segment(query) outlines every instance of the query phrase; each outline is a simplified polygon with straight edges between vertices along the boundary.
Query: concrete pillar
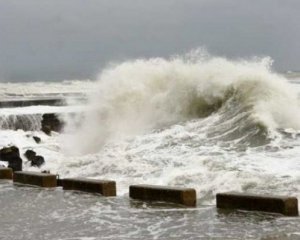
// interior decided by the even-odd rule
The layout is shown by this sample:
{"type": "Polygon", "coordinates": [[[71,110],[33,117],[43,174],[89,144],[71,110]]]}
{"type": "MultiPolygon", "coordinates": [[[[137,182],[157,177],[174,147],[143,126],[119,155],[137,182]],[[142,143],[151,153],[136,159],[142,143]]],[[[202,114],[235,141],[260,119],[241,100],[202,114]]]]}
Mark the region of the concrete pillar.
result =
{"type": "Polygon", "coordinates": [[[11,168],[0,168],[0,179],[12,179],[13,177],[13,172],[11,168]]]}
{"type": "Polygon", "coordinates": [[[65,179],[61,179],[61,183],[63,187],[64,190],[76,190],[88,192],[99,193],[103,195],[104,196],[116,196],[116,182],[114,181],[105,180],[101,180],[82,178],[67,178],[65,179]]]}
{"type": "Polygon", "coordinates": [[[253,211],[260,211],[278,213],[289,216],[298,216],[298,202],[297,198],[293,197],[275,196],[262,195],[248,194],[233,192],[228,192],[226,193],[218,193],[216,196],[217,204],[217,208],[232,209],[237,209],[253,211]]]}
{"type": "Polygon", "coordinates": [[[147,201],[162,201],[176,203],[184,205],[190,207],[195,207],[196,205],[196,193],[195,189],[189,188],[170,187],[166,186],[144,185],[131,185],[129,191],[129,196],[134,199],[137,199],[147,201]]]}
{"type": "Polygon", "coordinates": [[[42,173],[34,172],[16,171],[18,172],[14,172],[13,181],[17,183],[27,184],[31,185],[35,185],[37,186],[50,188],[51,187],[55,187],[57,186],[56,175],[52,174],[42,173]]]}

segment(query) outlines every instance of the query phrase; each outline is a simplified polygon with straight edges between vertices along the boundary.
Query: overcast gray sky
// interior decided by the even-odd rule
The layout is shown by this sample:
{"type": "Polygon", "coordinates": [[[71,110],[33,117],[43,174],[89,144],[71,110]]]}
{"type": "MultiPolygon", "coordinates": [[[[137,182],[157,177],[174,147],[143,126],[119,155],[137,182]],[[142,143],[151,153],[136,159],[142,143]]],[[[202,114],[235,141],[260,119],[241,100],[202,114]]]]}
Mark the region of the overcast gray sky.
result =
{"type": "Polygon", "coordinates": [[[274,67],[279,71],[300,69],[300,0],[294,0],[0,0],[0,81],[57,80],[94,78],[99,71],[111,61],[118,62],[139,57],[167,57],[171,55],[183,53],[198,47],[206,47],[210,53],[231,58],[247,58],[255,56],[270,56],[275,60],[274,67]]]}

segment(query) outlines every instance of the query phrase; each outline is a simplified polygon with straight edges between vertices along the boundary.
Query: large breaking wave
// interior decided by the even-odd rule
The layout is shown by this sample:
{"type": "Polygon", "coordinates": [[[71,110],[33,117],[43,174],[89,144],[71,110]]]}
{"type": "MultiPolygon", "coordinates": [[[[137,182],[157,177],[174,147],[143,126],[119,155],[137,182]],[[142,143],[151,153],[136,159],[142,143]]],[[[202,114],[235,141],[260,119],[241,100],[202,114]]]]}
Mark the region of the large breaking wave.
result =
{"type": "Polygon", "coordinates": [[[277,129],[284,128],[300,129],[297,95],[283,76],[272,72],[271,67],[272,61],[268,58],[234,61],[218,57],[211,57],[206,55],[193,53],[187,56],[179,56],[168,59],[158,58],[129,61],[107,68],[99,75],[97,87],[94,94],[90,98],[91,110],[86,113],[85,121],[74,140],[78,150],[83,153],[98,151],[107,141],[125,136],[141,133],[188,121],[199,121],[199,127],[208,139],[227,140],[233,140],[255,146],[266,143],[270,137],[269,133],[277,129]]]}

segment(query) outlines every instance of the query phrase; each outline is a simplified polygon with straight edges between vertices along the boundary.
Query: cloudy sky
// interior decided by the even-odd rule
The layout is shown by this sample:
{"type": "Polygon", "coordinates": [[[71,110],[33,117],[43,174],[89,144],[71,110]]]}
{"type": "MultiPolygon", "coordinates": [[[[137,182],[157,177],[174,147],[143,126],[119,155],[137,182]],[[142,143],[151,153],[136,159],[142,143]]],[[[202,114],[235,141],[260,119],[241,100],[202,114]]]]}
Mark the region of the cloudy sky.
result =
{"type": "Polygon", "coordinates": [[[199,47],[206,47],[210,53],[231,58],[249,58],[255,56],[271,56],[275,61],[274,68],[279,71],[300,69],[300,0],[162,0],[0,0],[0,81],[56,80],[93,78],[110,62],[120,62],[129,59],[144,57],[167,57],[171,55],[185,53],[192,49],[199,47]]]}

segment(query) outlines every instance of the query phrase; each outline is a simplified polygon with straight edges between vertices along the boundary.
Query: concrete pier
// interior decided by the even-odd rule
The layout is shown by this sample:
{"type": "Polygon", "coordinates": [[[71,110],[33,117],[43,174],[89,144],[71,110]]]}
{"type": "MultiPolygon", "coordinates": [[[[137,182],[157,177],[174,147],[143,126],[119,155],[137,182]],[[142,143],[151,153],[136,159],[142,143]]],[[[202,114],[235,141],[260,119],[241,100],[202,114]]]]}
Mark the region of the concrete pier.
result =
{"type": "Polygon", "coordinates": [[[0,166],[0,179],[12,179],[13,177],[13,172],[11,168],[1,168],[0,166]]]}
{"type": "Polygon", "coordinates": [[[82,178],[67,178],[65,179],[61,179],[61,183],[63,187],[64,190],[76,190],[88,192],[99,193],[103,195],[104,196],[116,196],[116,182],[114,181],[105,180],[101,180],[82,178]]]}
{"type": "Polygon", "coordinates": [[[235,192],[228,192],[226,193],[218,193],[216,196],[217,204],[217,208],[230,209],[237,209],[253,211],[258,211],[278,213],[289,216],[299,216],[298,209],[298,200],[294,197],[274,196],[250,194],[239,193],[235,192]]]}
{"type": "Polygon", "coordinates": [[[181,188],[164,186],[148,185],[132,185],[129,190],[129,194],[130,198],[142,200],[147,201],[162,201],[176,203],[184,205],[190,207],[195,207],[196,205],[196,193],[195,189],[189,188],[181,188]]]}
{"type": "Polygon", "coordinates": [[[58,106],[66,105],[65,104],[65,99],[61,98],[46,98],[44,99],[24,99],[12,100],[0,101],[0,108],[17,107],[21,107],[39,105],[58,106]]]}
{"type": "Polygon", "coordinates": [[[79,102],[85,103],[87,100],[87,98],[85,94],[72,93],[74,94],[68,94],[64,96],[47,96],[41,97],[43,96],[35,97],[15,97],[12,99],[1,100],[0,103],[0,108],[22,107],[33,106],[41,105],[48,106],[66,106],[68,101],[79,102]]]}
{"type": "Polygon", "coordinates": [[[49,188],[52,187],[56,187],[57,185],[56,175],[44,173],[33,172],[17,171],[18,172],[14,172],[13,179],[14,182],[19,183],[31,185],[35,185],[37,186],[49,188]]]}

